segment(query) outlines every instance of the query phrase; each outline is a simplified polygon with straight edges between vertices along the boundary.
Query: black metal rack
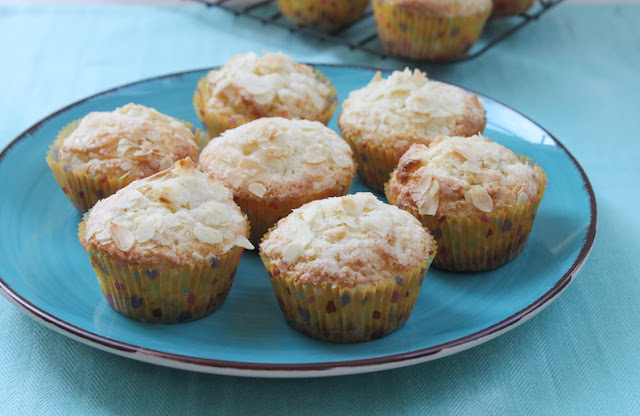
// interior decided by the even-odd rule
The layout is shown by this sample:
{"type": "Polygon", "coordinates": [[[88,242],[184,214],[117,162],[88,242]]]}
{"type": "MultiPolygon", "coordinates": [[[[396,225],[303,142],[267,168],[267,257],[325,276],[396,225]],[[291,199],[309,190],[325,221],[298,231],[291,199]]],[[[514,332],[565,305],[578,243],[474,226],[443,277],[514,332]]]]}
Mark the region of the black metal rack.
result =
{"type": "MultiPolygon", "coordinates": [[[[370,9],[359,19],[347,27],[332,31],[327,31],[316,27],[300,26],[284,18],[279,11],[275,0],[258,0],[238,3],[233,0],[190,0],[211,7],[217,7],[225,10],[237,16],[243,16],[267,24],[278,26],[286,29],[293,33],[298,33],[310,37],[347,46],[350,50],[361,50],[385,59],[394,57],[385,51],[378,39],[376,31],[373,13],[370,9]]],[[[464,57],[446,63],[468,61],[482,54],[541,16],[563,0],[538,0],[534,6],[525,13],[509,17],[493,18],[487,23],[479,40],[464,57]]]]}

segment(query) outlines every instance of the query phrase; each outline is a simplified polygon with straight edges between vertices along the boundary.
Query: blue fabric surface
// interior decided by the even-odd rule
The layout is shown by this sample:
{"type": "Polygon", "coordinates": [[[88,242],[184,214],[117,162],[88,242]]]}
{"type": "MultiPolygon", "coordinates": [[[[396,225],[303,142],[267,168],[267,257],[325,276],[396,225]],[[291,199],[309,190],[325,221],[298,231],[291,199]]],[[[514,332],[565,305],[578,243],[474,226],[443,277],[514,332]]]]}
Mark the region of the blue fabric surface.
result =
{"type": "MultiPolygon", "coordinates": [[[[463,85],[504,102],[540,123],[568,147],[585,169],[596,192],[599,209],[598,235],[589,260],[566,292],[537,317],[501,337],[473,349],[429,363],[378,373],[322,379],[268,380],[206,375],[144,364],[87,347],[39,325],[2,298],[0,302],[0,414],[198,414],[216,412],[223,414],[385,414],[540,414],[640,415],[640,274],[638,270],[640,223],[637,219],[640,148],[635,142],[640,135],[637,112],[640,87],[640,9],[639,5],[573,5],[563,4],[480,58],[457,65],[424,66],[432,77],[463,85]]],[[[197,6],[170,8],[107,6],[43,7],[0,6],[0,147],[5,145],[26,128],[52,112],[86,96],[131,81],[167,73],[222,64],[232,55],[250,50],[282,50],[300,61],[354,63],[402,69],[406,63],[393,60],[384,61],[340,47],[296,37],[283,30],[268,27],[197,6]]]]}

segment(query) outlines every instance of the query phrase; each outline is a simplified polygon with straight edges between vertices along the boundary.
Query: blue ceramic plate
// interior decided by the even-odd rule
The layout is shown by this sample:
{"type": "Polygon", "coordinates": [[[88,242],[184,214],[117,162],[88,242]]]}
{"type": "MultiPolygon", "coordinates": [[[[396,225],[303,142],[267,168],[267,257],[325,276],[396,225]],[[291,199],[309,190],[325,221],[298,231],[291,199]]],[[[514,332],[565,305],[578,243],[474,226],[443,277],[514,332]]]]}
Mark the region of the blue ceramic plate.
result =
{"type": "MultiPolygon", "coordinates": [[[[0,288],[7,297],[31,316],[53,329],[94,347],[139,360],[180,368],[220,374],[273,377],[303,377],[368,372],[424,362],[470,348],[512,329],[544,308],[566,288],[586,258],[594,240],[596,224],[596,207],[593,192],[586,175],[573,157],[552,135],[519,113],[487,97],[483,97],[488,117],[485,135],[538,162],[548,174],[549,183],[526,248],[514,261],[494,271],[474,274],[453,274],[430,269],[411,317],[404,327],[385,338],[365,343],[336,345],[310,339],[288,326],[279,310],[266,273],[256,253],[245,252],[239,267],[235,283],[225,304],[212,315],[194,322],[170,325],[148,324],[130,320],[111,310],[102,295],[91,266],[76,237],[80,217],[58,186],[44,160],[49,146],[61,128],[91,111],[109,111],[130,102],[146,105],[178,118],[198,123],[191,102],[196,83],[207,71],[199,70],[142,81],[99,94],[67,107],[40,122],[17,138],[0,156],[0,288]]],[[[374,74],[373,69],[319,65],[319,69],[331,79],[343,99],[353,90],[365,86],[374,74]]],[[[366,190],[357,177],[350,191],[366,190]]]]}

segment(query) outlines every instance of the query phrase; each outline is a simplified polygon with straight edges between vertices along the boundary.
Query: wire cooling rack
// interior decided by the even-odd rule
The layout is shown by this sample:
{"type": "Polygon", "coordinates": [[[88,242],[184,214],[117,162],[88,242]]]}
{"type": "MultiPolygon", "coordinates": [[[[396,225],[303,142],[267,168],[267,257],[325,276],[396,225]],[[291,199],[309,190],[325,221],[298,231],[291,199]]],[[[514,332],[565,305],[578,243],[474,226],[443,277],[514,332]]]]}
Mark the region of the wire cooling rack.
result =
{"type": "MultiPolygon", "coordinates": [[[[371,8],[359,19],[350,25],[341,29],[330,31],[315,27],[299,26],[283,17],[278,8],[276,0],[190,0],[211,7],[217,7],[225,10],[237,16],[243,16],[270,25],[275,25],[286,29],[291,32],[337,44],[342,44],[352,50],[361,50],[385,59],[393,56],[384,50],[377,36],[374,17],[371,8]]],[[[493,18],[488,21],[479,40],[464,57],[446,62],[460,62],[470,60],[482,54],[541,16],[564,0],[538,0],[526,13],[509,17],[493,18]]]]}

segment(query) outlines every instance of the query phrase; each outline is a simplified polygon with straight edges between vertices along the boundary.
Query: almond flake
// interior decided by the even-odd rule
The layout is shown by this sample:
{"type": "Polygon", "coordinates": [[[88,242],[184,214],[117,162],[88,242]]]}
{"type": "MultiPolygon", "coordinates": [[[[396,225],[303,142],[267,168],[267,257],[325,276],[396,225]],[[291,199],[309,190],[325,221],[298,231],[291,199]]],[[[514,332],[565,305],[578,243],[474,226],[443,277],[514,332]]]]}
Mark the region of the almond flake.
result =
{"type": "Polygon", "coordinates": [[[121,163],[121,167],[124,171],[128,171],[132,169],[132,165],[131,162],[127,161],[125,161],[121,163]]]}
{"type": "Polygon", "coordinates": [[[529,200],[525,192],[520,192],[517,199],[516,205],[521,205],[527,203],[529,200]]]}
{"type": "MultiPolygon", "coordinates": [[[[406,101],[406,107],[411,110],[417,113],[426,114],[430,114],[434,112],[437,108],[437,104],[430,100],[422,94],[421,95],[419,90],[411,94],[406,101]]],[[[407,90],[409,91],[415,87],[411,86],[407,84],[407,90]]]]}
{"type": "Polygon", "coordinates": [[[251,242],[246,238],[241,236],[239,236],[234,240],[233,245],[233,246],[237,246],[242,247],[249,250],[253,250],[255,248],[251,242]]]}
{"type": "Polygon", "coordinates": [[[483,212],[491,212],[493,208],[493,202],[491,198],[484,187],[478,185],[474,185],[468,192],[470,198],[473,205],[483,212]]]}
{"type": "Polygon", "coordinates": [[[263,169],[263,165],[257,160],[251,157],[246,157],[244,158],[243,158],[241,163],[241,167],[247,170],[251,170],[252,169],[257,170],[261,170],[263,169]]]}
{"type": "Polygon", "coordinates": [[[487,156],[485,156],[484,162],[487,166],[488,167],[492,169],[496,169],[498,165],[499,160],[495,157],[491,155],[487,156]]]}
{"type": "Polygon", "coordinates": [[[428,192],[423,195],[422,199],[417,202],[418,210],[421,215],[435,215],[437,211],[439,203],[439,183],[436,181],[432,181],[431,185],[428,192]]]}
{"type": "Polygon", "coordinates": [[[302,87],[306,89],[309,98],[313,106],[318,110],[322,110],[325,106],[325,99],[324,99],[317,93],[312,89],[302,87]]]}
{"type": "Polygon", "coordinates": [[[422,196],[426,194],[429,190],[431,186],[433,181],[432,180],[433,178],[431,172],[425,169],[422,175],[416,185],[416,189],[418,192],[420,196],[422,196]]]}
{"type": "Polygon", "coordinates": [[[157,219],[155,222],[153,218],[144,218],[139,224],[134,233],[135,238],[139,243],[143,243],[153,238],[155,234],[156,230],[156,225],[157,219]]]}
{"type": "Polygon", "coordinates": [[[135,239],[132,233],[126,228],[117,224],[112,222],[109,228],[110,235],[117,248],[124,252],[129,251],[133,246],[135,242],[135,239]]]}
{"type": "Polygon", "coordinates": [[[364,208],[366,200],[362,198],[352,197],[346,197],[341,200],[341,203],[346,211],[351,215],[355,217],[359,216],[364,208]]]}
{"type": "Polygon", "coordinates": [[[153,153],[149,150],[144,150],[140,149],[133,152],[133,156],[135,157],[139,157],[146,156],[153,153]]]}
{"type": "Polygon", "coordinates": [[[453,151],[467,160],[472,162],[476,162],[476,158],[472,151],[469,149],[457,146],[453,148],[453,151]]]}
{"type": "Polygon", "coordinates": [[[116,208],[124,209],[128,209],[133,207],[137,205],[141,207],[148,205],[148,201],[146,197],[136,189],[134,189],[129,191],[122,194],[120,198],[114,204],[116,208]]]}
{"type": "Polygon", "coordinates": [[[257,182],[256,182],[249,184],[248,189],[249,191],[258,197],[261,198],[263,197],[267,190],[265,186],[257,182]]]}
{"type": "Polygon", "coordinates": [[[223,239],[222,235],[219,231],[212,228],[200,225],[196,225],[193,231],[196,238],[200,241],[207,244],[216,244],[221,243],[223,239]]]}
{"type": "Polygon", "coordinates": [[[322,145],[315,145],[308,148],[305,154],[304,158],[305,162],[312,164],[318,164],[323,162],[328,158],[323,152],[322,145]]]}
{"type": "Polygon", "coordinates": [[[295,241],[301,245],[302,247],[306,247],[312,240],[314,236],[312,232],[306,226],[302,226],[297,232],[296,234],[295,241]]]}
{"type": "Polygon", "coordinates": [[[318,215],[320,210],[317,204],[311,204],[313,205],[309,205],[303,210],[302,211],[302,217],[305,222],[311,226],[313,226],[314,222],[318,215]]]}
{"type": "Polygon", "coordinates": [[[103,243],[109,240],[111,240],[111,236],[109,232],[105,229],[95,234],[96,240],[100,242],[101,243],[103,243]]]}
{"type": "Polygon", "coordinates": [[[244,175],[237,171],[231,171],[230,173],[226,175],[225,179],[229,184],[235,188],[237,188],[241,186],[244,181],[244,175]]]}
{"type": "Polygon", "coordinates": [[[475,163],[467,160],[461,166],[462,169],[468,172],[474,173],[476,174],[481,172],[481,170],[479,166],[475,163]]]}
{"type": "Polygon", "coordinates": [[[295,261],[303,254],[304,248],[299,242],[293,242],[288,244],[285,248],[283,252],[283,261],[287,264],[291,264],[295,261]]]}
{"type": "Polygon", "coordinates": [[[354,162],[353,163],[353,158],[348,156],[343,153],[342,153],[335,151],[336,152],[332,152],[331,156],[334,162],[341,168],[345,168],[353,166],[354,162]]]}

